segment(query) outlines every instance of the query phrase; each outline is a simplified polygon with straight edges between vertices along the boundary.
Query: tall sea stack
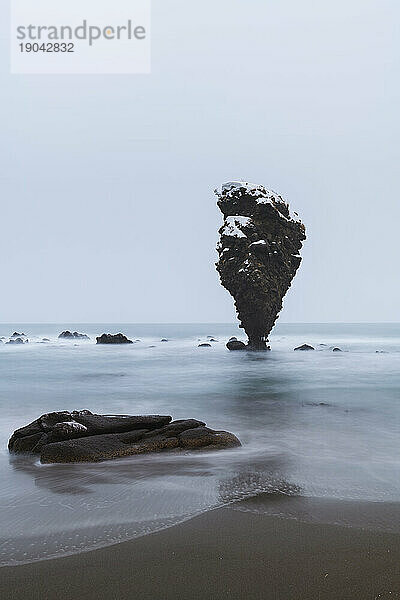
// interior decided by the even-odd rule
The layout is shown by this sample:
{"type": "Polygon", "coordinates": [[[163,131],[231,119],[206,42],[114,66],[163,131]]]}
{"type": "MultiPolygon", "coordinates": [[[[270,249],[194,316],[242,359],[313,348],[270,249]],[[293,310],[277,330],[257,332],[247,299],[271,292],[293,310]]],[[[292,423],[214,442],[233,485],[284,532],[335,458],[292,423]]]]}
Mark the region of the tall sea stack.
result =
{"type": "Polygon", "coordinates": [[[218,205],[224,216],[224,225],[219,229],[220,239],[217,249],[219,254],[219,259],[216,265],[222,284],[233,296],[240,324],[248,336],[248,350],[267,350],[268,337],[282,308],[283,299],[301,262],[299,252],[305,239],[305,228],[296,214],[292,215],[288,205],[280,195],[261,186],[242,181],[234,181],[223,184],[220,190],[216,190],[218,205]]]}

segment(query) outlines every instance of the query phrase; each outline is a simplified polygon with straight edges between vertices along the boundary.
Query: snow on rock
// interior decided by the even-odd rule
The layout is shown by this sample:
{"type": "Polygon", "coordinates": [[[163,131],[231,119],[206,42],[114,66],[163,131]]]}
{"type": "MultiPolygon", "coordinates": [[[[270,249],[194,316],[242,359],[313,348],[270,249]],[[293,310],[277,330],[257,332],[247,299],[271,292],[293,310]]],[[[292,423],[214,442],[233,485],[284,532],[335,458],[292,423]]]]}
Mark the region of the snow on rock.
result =
{"type": "Polygon", "coordinates": [[[246,234],[240,228],[248,226],[251,224],[251,218],[238,215],[234,216],[228,216],[225,221],[221,234],[226,236],[230,236],[240,238],[247,238],[246,234]]]}
{"type": "Polygon", "coordinates": [[[262,205],[269,205],[273,207],[279,217],[287,221],[294,221],[301,222],[298,217],[298,213],[290,211],[288,204],[281,195],[272,190],[268,189],[263,185],[252,183],[242,180],[230,181],[222,184],[220,190],[217,190],[217,195],[226,200],[237,198],[238,196],[246,194],[248,196],[253,197],[257,204],[262,205]]]}
{"type": "Polygon", "coordinates": [[[242,188],[248,191],[265,191],[264,186],[243,181],[231,181],[222,184],[221,189],[221,193],[229,192],[232,190],[239,190],[242,188]]]}
{"type": "MultiPolygon", "coordinates": [[[[260,239],[260,240],[254,242],[250,244],[250,246],[267,245],[267,243],[264,239],[260,239]]],[[[274,243],[273,241],[272,243],[274,243]]]]}
{"type": "Polygon", "coordinates": [[[64,421],[58,423],[54,425],[54,429],[57,429],[69,431],[83,432],[87,431],[87,427],[75,421],[64,421]]]}

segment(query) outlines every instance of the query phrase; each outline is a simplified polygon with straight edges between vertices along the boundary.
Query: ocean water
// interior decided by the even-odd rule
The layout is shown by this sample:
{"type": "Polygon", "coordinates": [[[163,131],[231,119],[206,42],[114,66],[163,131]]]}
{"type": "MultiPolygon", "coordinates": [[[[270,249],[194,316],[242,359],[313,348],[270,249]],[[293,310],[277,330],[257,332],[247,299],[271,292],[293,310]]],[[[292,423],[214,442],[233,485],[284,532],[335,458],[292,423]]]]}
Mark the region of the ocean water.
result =
{"type": "Polygon", "coordinates": [[[400,497],[400,324],[278,324],[271,337],[271,353],[230,353],[224,346],[230,335],[244,336],[234,324],[135,325],[91,324],[22,325],[1,324],[0,335],[7,339],[14,330],[25,332],[31,342],[22,346],[0,344],[0,565],[27,562],[84,551],[144,535],[175,524],[207,510],[226,505],[291,518],[329,521],[332,512],[317,507],[342,506],[332,522],[400,532],[398,512],[400,497]],[[242,448],[206,453],[167,453],[132,457],[95,464],[69,465],[41,465],[35,457],[9,455],[6,444],[12,431],[48,411],[83,409],[110,414],[170,414],[175,418],[198,418],[211,427],[234,432],[242,442],[242,448]],[[137,342],[128,346],[96,346],[95,335],[121,331],[137,342]],[[66,328],[89,334],[91,341],[58,340],[58,334],[66,328]],[[314,346],[315,352],[293,352],[293,348],[305,342],[314,346]],[[197,347],[209,334],[219,340],[209,348],[197,347]],[[373,511],[344,510],[362,505],[375,507],[373,511]],[[382,517],[378,519],[376,507],[382,507],[382,517]],[[337,345],[343,352],[331,352],[337,345]]]}

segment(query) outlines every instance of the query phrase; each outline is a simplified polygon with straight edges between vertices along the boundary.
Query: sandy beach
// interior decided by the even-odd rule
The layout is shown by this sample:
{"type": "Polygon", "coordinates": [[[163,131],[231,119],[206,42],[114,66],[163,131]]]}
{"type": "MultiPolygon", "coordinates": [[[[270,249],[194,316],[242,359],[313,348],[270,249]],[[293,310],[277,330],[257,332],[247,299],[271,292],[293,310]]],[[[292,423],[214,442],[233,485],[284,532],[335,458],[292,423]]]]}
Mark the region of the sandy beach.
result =
{"type": "Polygon", "coordinates": [[[0,570],[0,597],[5,600],[113,600],[130,600],[134,598],[158,600],[210,600],[226,598],[234,599],[291,600],[392,600],[400,598],[400,536],[392,533],[381,533],[334,525],[313,524],[245,512],[228,507],[206,513],[182,524],[132,541],[99,550],[54,560],[43,561],[16,567],[5,567],[0,570]]]}

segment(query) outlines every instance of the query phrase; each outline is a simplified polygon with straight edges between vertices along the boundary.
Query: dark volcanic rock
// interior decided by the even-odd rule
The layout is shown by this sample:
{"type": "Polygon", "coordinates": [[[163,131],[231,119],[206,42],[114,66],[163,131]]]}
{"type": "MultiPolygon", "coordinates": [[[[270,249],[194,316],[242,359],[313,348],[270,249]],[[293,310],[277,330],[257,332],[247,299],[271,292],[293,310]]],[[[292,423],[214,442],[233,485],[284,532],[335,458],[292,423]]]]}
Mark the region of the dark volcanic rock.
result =
{"type": "Polygon", "coordinates": [[[282,308],[282,301],[301,262],[300,251],[305,235],[304,225],[294,216],[290,214],[288,205],[282,197],[262,186],[240,181],[223,184],[221,191],[216,191],[218,198],[218,205],[224,216],[224,223],[220,230],[220,240],[218,247],[219,259],[216,266],[223,286],[230,292],[234,299],[241,327],[247,332],[249,349],[258,350],[267,349],[268,336],[282,308]]]}
{"type": "Polygon", "coordinates": [[[235,339],[236,340],[229,340],[226,345],[226,346],[230,351],[241,350],[246,350],[247,348],[246,344],[245,344],[242,342],[235,339]]]}
{"type": "Polygon", "coordinates": [[[10,337],[12,338],[19,337],[25,337],[25,334],[23,333],[14,332],[10,337]]]}
{"type": "Polygon", "coordinates": [[[181,446],[187,448],[199,448],[204,447],[215,448],[219,446],[222,447],[234,447],[239,445],[237,437],[228,432],[222,431],[215,431],[204,426],[199,426],[193,429],[189,429],[181,433],[179,437],[181,446]]]}
{"type": "Polygon", "coordinates": [[[118,415],[114,416],[86,414],[76,416],[72,413],[74,419],[87,428],[88,432],[86,435],[95,435],[109,433],[120,433],[134,430],[145,429],[156,429],[165,425],[171,421],[173,417],[167,416],[152,415],[140,416],[132,416],[118,415]]]}
{"type": "Polygon", "coordinates": [[[67,330],[59,334],[58,338],[61,339],[91,339],[85,334],[83,334],[76,331],[75,332],[71,332],[67,330]]]}
{"type": "Polygon", "coordinates": [[[294,351],[308,351],[315,350],[314,347],[311,346],[307,344],[304,344],[300,346],[295,348],[294,351]]]}
{"type": "Polygon", "coordinates": [[[36,420],[26,426],[15,431],[9,442],[9,449],[13,451],[13,444],[16,439],[37,434],[50,433],[63,431],[86,436],[110,433],[120,433],[140,429],[152,430],[162,427],[172,421],[170,416],[149,415],[145,416],[133,416],[117,415],[113,416],[105,415],[96,415],[87,410],[80,410],[71,412],[67,411],[47,413],[43,415],[36,420]]]}
{"type": "Polygon", "coordinates": [[[45,463],[74,462],[87,462],[103,460],[119,457],[129,454],[129,446],[126,442],[127,437],[130,444],[140,439],[145,431],[130,432],[127,434],[106,434],[67,440],[48,444],[43,447],[41,451],[41,462],[45,463]]]}
{"type": "Polygon", "coordinates": [[[199,347],[211,347],[211,344],[209,343],[202,343],[197,346],[199,347]]]}
{"type": "Polygon", "coordinates": [[[342,350],[338,347],[334,347],[332,351],[335,352],[342,352],[342,350]]]}
{"type": "Polygon", "coordinates": [[[201,448],[212,449],[229,448],[242,445],[235,435],[224,431],[215,431],[206,427],[204,422],[193,419],[172,421],[170,416],[149,415],[145,416],[111,415],[96,415],[86,410],[70,412],[66,411],[45,414],[26,426],[15,431],[9,441],[9,451],[15,453],[24,453],[29,452],[40,455],[41,463],[91,462],[138,454],[174,449],[184,450],[201,448]]]}
{"type": "Polygon", "coordinates": [[[107,334],[105,333],[100,336],[96,338],[97,344],[132,344],[133,342],[126,337],[126,336],[121,333],[115,334],[107,334]]]}

